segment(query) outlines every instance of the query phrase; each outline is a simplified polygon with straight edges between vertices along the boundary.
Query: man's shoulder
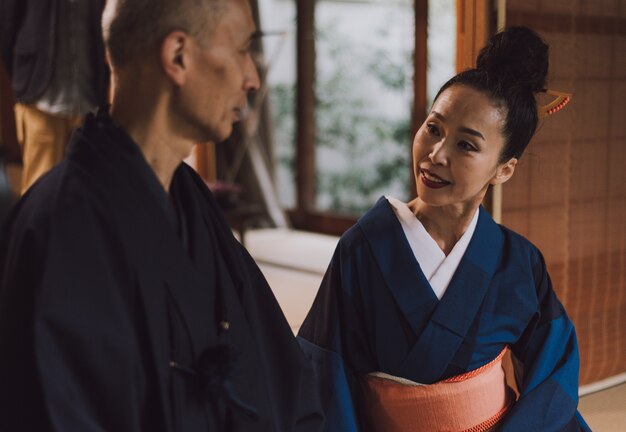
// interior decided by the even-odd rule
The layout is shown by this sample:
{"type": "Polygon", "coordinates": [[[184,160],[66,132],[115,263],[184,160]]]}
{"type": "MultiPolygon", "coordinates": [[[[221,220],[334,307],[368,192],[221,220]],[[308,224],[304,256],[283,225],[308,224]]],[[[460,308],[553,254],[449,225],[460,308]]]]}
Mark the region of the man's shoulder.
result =
{"type": "Polygon", "coordinates": [[[178,169],[184,178],[188,185],[197,189],[197,191],[201,193],[204,199],[212,202],[214,201],[214,197],[206,182],[198,173],[194,168],[187,164],[188,163],[183,162],[178,169]]]}
{"type": "MultiPolygon", "coordinates": [[[[18,229],[37,230],[48,229],[55,226],[55,221],[66,219],[71,215],[73,220],[78,217],[85,217],[96,212],[99,207],[104,209],[103,203],[99,203],[97,198],[99,194],[92,188],[90,183],[84,175],[71,164],[64,161],[40,178],[17,203],[10,217],[9,223],[12,230],[18,229]]],[[[78,231],[82,228],[80,224],[74,227],[78,231]]]]}
{"type": "Polygon", "coordinates": [[[68,173],[72,168],[63,162],[36,182],[16,204],[2,230],[2,245],[0,255],[0,273],[6,272],[17,275],[33,271],[41,273],[52,257],[61,262],[74,262],[98,251],[104,250],[105,244],[110,246],[117,236],[106,213],[106,205],[97,203],[93,198],[87,185],[78,178],[68,173]],[[28,261],[27,267],[21,264],[28,261]],[[18,268],[11,268],[18,264],[18,268]]]}

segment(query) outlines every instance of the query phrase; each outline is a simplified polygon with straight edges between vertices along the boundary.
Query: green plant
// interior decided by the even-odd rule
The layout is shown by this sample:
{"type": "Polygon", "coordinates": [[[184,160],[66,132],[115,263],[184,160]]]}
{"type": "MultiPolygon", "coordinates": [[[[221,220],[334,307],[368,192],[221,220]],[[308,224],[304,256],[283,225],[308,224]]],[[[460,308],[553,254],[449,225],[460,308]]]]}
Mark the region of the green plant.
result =
{"type": "MultiPolygon", "coordinates": [[[[317,30],[318,64],[316,89],[317,191],[317,206],[320,210],[359,214],[369,208],[383,193],[405,198],[408,181],[411,146],[410,127],[410,103],[407,99],[405,114],[400,117],[387,114],[379,107],[376,92],[370,91],[373,86],[377,92],[405,93],[411,66],[411,51],[404,52],[397,58],[392,58],[384,47],[365,46],[341,35],[337,22],[332,22],[317,30]]],[[[278,85],[271,88],[271,93],[277,141],[284,143],[277,147],[278,162],[293,173],[295,141],[293,108],[294,88],[287,85],[278,85]]],[[[379,33],[381,41],[386,37],[382,29],[379,33]]]]}

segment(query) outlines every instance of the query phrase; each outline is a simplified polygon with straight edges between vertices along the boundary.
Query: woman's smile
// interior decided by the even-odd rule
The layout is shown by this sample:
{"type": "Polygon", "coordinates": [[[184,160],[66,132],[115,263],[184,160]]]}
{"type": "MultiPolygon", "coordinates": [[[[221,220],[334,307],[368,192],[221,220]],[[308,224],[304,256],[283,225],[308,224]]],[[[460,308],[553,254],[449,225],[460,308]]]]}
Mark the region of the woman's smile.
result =
{"type": "Polygon", "coordinates": [[[429,206],[458,206],[472,210],[481,203],[490,184],[496,184],[506,181],[513,171],[516,160],[501,163],[499,159],[505,140],[502,131],[505,113],[483,92],[465,85],[453,85],[441,93],[427,118],[416,134],[413,145],[414,172],[416,184],[416,191],[420,201],[429,206]]]}
{"type": "Polygon", "coordinates": [[[433,173],[428,170],[421,168],[420,170],[422,182],[429,188],[438,189],[446,186],[452,184],[433,173]]]}

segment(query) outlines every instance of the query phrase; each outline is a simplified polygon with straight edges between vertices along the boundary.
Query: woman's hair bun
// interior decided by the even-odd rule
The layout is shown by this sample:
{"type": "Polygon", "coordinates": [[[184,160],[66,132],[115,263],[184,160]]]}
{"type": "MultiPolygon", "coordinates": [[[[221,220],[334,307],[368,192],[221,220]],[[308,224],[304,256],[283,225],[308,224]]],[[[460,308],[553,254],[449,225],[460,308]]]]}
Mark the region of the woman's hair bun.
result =
{"type": "Polygon", "coordinates": [[[526,27],[510,27],[491,37],[487,45],[480,51],[477,61],[477,69],[487,74],[488,80],[502,89],[518,86],[537,92],[544,88],[546,83],[548,67],[548,46],[537,33],[526,27]]]}

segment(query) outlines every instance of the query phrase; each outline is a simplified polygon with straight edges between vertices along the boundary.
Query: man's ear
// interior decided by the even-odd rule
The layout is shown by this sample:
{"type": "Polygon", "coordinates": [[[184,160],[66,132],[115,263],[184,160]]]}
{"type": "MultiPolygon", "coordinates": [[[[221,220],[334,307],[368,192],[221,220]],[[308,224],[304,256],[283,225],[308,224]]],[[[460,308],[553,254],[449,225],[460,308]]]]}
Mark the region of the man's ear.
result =
{"type": "Polygon", "coordinates": [[[515,170],[516,165],[518,160],[517,158],[512,158],[505,163],[498,166],[495,174],[493,178],[491,179],[490,184],[495,185],[504,183],[509,180],[512,176],[515,170]]]}
{"type": "Polygon", "coordinates": [[[186,80],[186,74],[188,70],[187,65],[189,57],[189,50],[191,47],[189,34],[181,31],[173,31],[166,36],[161,45],[160,55],[161,65],[165,73],[172,81],[176,86],[180,86],[184,84],[186,80]]]}

